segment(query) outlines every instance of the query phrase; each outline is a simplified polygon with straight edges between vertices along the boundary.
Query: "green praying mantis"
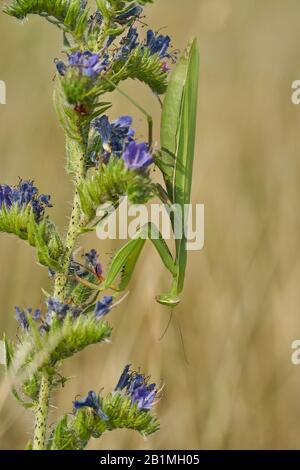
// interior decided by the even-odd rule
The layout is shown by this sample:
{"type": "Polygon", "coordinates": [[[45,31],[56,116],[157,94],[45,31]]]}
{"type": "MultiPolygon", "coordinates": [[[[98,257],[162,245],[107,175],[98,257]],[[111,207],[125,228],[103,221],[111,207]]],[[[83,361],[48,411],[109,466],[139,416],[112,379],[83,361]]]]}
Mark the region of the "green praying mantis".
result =
{"type": "MultiPolygon", "coordinates": [[[[176,66],[169,83],[162,107],[162,115],[160,132],[161,146],[161,151],[155,154],[155,163],[162,173],[166,187],[165,190],[161,185],[157,185],[157,193],[163,203],[182,206],[190,203],[195,143],[198,93],[199,69],[199,53],[196,38],[190,44],[176,66]]],[[[151,240],[165,266],[172,276],[172,284],[169,292],[155,297],[158,302],[169,307],[176,307],[180,301],[180,295],[183,289],[187,262],[187,242],[184,227],[188,221],[182,219],[182,238],[175,240],[175,258],[171,253],[167,244],[152,223],[140,228],[135,237],[122,246],[114,255],[104,282],[99,289],[104,290],[110,288],[120,274],[120,281],[114,289],[121,292],[127,288],[138,260],[147,238],[151,240]],[[157,235],[153,238],[153,231],[157,235]]],[[[153,121],[151,115],[126,93],[109,80],[110,85],[116,89],[145,115],[148,125],[148,144],[151,149],[153,141],[153,121]]],[[[170,214],[170,220],[174,232],[175,216],[170,214]]]]}

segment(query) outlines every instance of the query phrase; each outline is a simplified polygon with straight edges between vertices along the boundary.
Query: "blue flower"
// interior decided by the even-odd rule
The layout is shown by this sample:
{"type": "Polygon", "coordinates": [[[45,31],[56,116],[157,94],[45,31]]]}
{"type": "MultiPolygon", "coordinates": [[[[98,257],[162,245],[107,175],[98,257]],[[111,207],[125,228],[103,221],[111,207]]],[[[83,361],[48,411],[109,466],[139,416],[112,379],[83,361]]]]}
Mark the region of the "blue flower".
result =
{"type": "Polygon", "coordinates": [[[58,59],[54,59],[54,62],[57,70],[60,75],[63,76],[65,75],[67,71],[67,67],[63,61],[58,59]]]}
{"type": "Polygon", "coordinates": [[[98,258],[98,254],[96,250],[94,249],[92,249],[88,252],[84,254],[85,258],[89,265],[94,271],[97,277],[100,278],[102,277],[103,271],[101,263],[99,263],[98,258]]]}
{"type": "Polygon", "coordinates": [[[122,390],[128,386],[129,385],[130,377],[130,364],[129,364],[127,365],[126,365],[115,388],[115,391],[122,390]]]}
{"type": "Polygon", "coordinates": [[[16,314],[16,318],[19,323],[24,330],[29,328],[29,324],[28,319],[27,317],[28,313],[16,306],[15,308],[16,314]]]}
{"type": "Polygon", "coordinates": [[[15,205],[20,209],[25,209],[30,206],[37,222],[40,222],[43,216],[46,207],[52,207],[49,195],[38,195],[38,189],[33,185],[33,181],[27,180],[20,180],[18,186],[0,185],[0,211],[3,206],[6,210],[10,210],[13,205],[15,205]]]}
{"type": "Polygon", "coordinates": [[[102,419],[106,421],[108,420],[108,418],[106,414],[102,411],[100,404],[100,400],[96,393],[93,391],[89,391],[87,395],[84,398],[73,401],[74,410],[75,412],[80,409],[86,407],[93,409],[96,414],[102,419]]]}
{"type": "Polygon", "coordinates": [[[53,314],[55,314],[59,320],[64,320],[66,316],[70,309],[70,305],[66,304],[55,298],[51,297],[49,297],[47,301],[47,305],[48,309],[46,316],[47,321],[51,321],[53,314]]]}
{"type": "Polygon", "coordinates": [[[41,318],[41,313],[40,309],[35,309],[37,310],[32,311],[32,308],[29,307],[24,310],[23,310],[16,306],[15,308],[16,316],[17,321],[19,322],[21,327],[25,330],[29,329],[29,322],[28,317],[30,316],[34,321],[38,322],[41,318]]]}
{"type": "Polygon", "coordinates": [[[95,310],[94,314],[95,314],[96,319],[102,318],[104,316],[110,312],[113,300],[113,297],[111,296],[104,296],[101,300],[96,303],[95,310]]]}
{"type": "Polygon", "coordinates": [[[109,58],[108,54],[103,54],[101,57],[99,54],[95,54],[87,50],[83,52],[79,51],[72,52],[68,57],[68,66],[65,65],[64,62],[57,59],[55,59],[55,64],[58,71],[60,75],[64,76],[69,68],[75,68],[79,70],[83,75],[90,78],[94,78],[98,76],[109,64],[109,58]]]}
{"type": "Polygon", "coordinates": [[[123,158],[128,169],[143,169],[147,167],[153,163],[153,158],[149,151],[148,152],[148,147],[146,143],[141,143],[137,144],[137,143],[133,141],[127,147],[123,154],[123,158]]]}
{"type": "Polygon", "coordinates": [[[139,410],[147,411],[151,409],[155,403],[158,393],[155,383],[149,384],[149,378],[139,373],[130,370],[130,365],[126,365],[115,388],[115,391],[124,391],[126,396],[128,396],[131,400],[131,405],[136,405],[139,410]]]}
{"type": "Polygon", "coordinates": [[[120,42],[121,47],[118,50],[115,54],[114,57],[115,60],[127,60],[128,57],[131,52],[139,46],[138,35],[137,29],[133,27],[130,27],[126,36],[123,37],[120,42]]]}
{"type": "Polygon", "coordinates": [[[156,35],[152,30],[148,30],[147,32],[147,36],[145,44],[145,47],[147,47],[151,55],[157,54],[161,59],[166,58],[171,58],[171,56],[168,52],[169,47],[171,42],[171,38],[167,35],[156,35]]]}
{"type": "Polygon", "coordinates": [[[46,321],[48,325],[50,325],[52,320],[52,317],[55,316],[58,320],[63,321],[69,313],[71,315],[73,319],[77,318],[81,313],[81,309],[72,305],[64,303],[57,299],[52,297],[49,297],[47,301],[47,305],[48,309],[46,315],[46,321]]]}
{"type": "Polygon", "coordinates": [[[106,54],[101,57],[97,54],[94,54],[89,51],[80,52],[82,51],[78,51],[73,53],[69,55],[69,66],[78,68],[82,71],[83,75],[90,77],[94,77],[98,76],[100,72],[106,68],[108,64],[108,55],[106,54]]]}
{"type": "Polygon", "coordinates": [[[92,121],[92,125],[96,130],[99,134],[102,142],[103,151],[106,158],[112,153],[119,157],[120,157],[125,149],[128,145],[133,139],[135,132],[131,127],[132,123],[132,118],[129,116],[121,116],[117,119],[110,123],[108,117],[109,116],[104,115],[99,118],[97,118],[92,121]]]}

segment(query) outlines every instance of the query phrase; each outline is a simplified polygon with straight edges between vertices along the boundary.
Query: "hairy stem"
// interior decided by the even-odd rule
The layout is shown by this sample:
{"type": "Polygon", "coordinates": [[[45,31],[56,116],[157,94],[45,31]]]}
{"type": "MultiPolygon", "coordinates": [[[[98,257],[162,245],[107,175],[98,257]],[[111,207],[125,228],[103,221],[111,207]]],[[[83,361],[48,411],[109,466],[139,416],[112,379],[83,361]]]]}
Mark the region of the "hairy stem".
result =
{"type": "Polygon", "coordinates": [[[74,168],[74,175],[75,191],[72,210],[67,235],[65,241],[65,251],[63,265],[63,274],[60,274],[56,277],[54,289],[54,297],[65,301],[67,279],[68,271],[74,248],[79,233],[81,218],[81,210],[79,194],[77,188],[83,178],[85,169],[84,166],[84,154],[82,146],[80,143],[75,143],[71,148],[72,155],[69,155],[73,162],[74,168]]]}
{"type": "Polygon", "coordinates": [[[46,435],[47,425],[47,420],[49,401],[49,380],[48,376],[44,373],[42,373],[38,404],[37,403],[35,414],[35,423],[33,445],[33,450],[45,450],[46,435]]]}
{"type": "MultiPolygon", "coordinates": [[[[67,156],[72,159],[74,167],[74,177],[75,191],[72,211],[65,241],[65,249],[63,265],[64,273],[57,276],[55,280],[54,291],[54,297],[65,301],[66,293],[67,275],[74,248],[79,232],[81,213],[80,201],[77,187],[84,175],[84,156],[82,144],[76,143],[71,148],[72,155],[67,156]]],[[[33,450],[41,450],[45,449],[45,444],[47,425],[47,419],[50,393],[49,392],[49,378],[45,372],[41,372],[41,381],[38,404],[35,410],[35,425],[33,445],[33,450]]]]}

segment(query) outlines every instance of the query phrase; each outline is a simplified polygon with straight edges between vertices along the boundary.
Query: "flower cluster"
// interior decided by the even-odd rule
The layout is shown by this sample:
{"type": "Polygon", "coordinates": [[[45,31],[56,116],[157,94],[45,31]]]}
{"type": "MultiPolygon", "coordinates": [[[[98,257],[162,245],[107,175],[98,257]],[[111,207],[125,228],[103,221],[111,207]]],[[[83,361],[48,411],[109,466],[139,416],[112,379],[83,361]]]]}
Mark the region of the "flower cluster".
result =
{"type": "Polygon", "coordinates": [[[172,59],[174,57],[168,52],[169,46],[170,48],[171,39],[169,35],[155,34],[151,29],[147,31],[147,35],[146,40],[144,45],[149,51],[151,55],[157,54],[161,59],[168,58],[172,59]]]}
{"type": "Polygon", "coordinates": [[[101,144],[100,151],[96,152],[94,149],[91,153],[90,158],[94,164],[98,165],[101,162],[107,163],[112,154],[119,158],[122,157],[127,168],[136,170],[139,169],[144,169],[153,163],[153,159],[146,143],[137,143],[134,139],[135,132],[132,128],[132,118],[129,116],[121,116],[117,119],[111,122],[106,115],[100,117],[93,120],[92,126],[96,131],[101,140],[101,144]]]}
{"type": "Polygon", "coordinates": [[[27,180],[21,180],[17,186],[0,185],[0,211],[2,207],[9,211],[13,206],[17,206],[20,209],[26,209],[29,205],[33,213],[37,222],[40,222],[43,216],[46,207],[53,207],[50,203],[50,196],[44,194],[38,195],[38,189],[34,186],[33,181],[27,180]]]}
{"type": "Polygon", "coordinates": [[[30,309],[29,307],[24,310],[23,310],[16,306],[15,308],[16,314],[16,318],[22,328],[22,329],[26,330],[29,329],[29,317],[33,320],[37,322],[40,320],[41,316],[41,310],[37,309],[33,311],[31,307],[30,309]]]}
{"type": "Polygon", "coordinates": [[[91,152],[90,157],[91,161],[97,166],[101,162],[107,163],[112,153],[119,158],[120,158],[127,146],[133,139],[135,132],[131,127],[132,123],[132,118],[129,116],[121,116],[110,123],[107,115],[104,115],[93,120],[91,126],[96,132],[96,143],[99,137],[100,140],[100,148],[91,152]]]}
{"type": "MultiPolygon", "coordinates": [[[[52,297],[48,297],[47,304],[48,310],[46,316],[46,320],[48,324],[50,324],[53,316],[62,321],[66,318],[67,315],[71,315],[72,318],[75,319],[82,313],[82,309],[73,305],[62,302],[52,297]]],[[[112,296],[104,296],[102,299],[96,302],[94,312],[94,319],[98,320],[108,314],[112,308],[113,298],[112,296]]]]}
{"type": "Polygon", "coordinates": [[[141,410],[146,411],[150,410],[155,403],[155,399],[156,399],[158,395],[158,391],[155,383],[149,383],[149,378],[142,374],[138,372],[132,371],[130,369],[130,365],[126,365],[123,371],[116,387],[114,391],[124,391],[126,396],[128,396],[131,400],[131,404],[137,406],[137,409],[141,410]]]}
{"type": "MultiPolygon", "coordinates": [[[[78,50],[73,52],[68,55],[68,63],[58,59],[54,59],[57,70],[61,76],[65,76],[69,69],[74,69],[84,76],[91,78],[97,78],[103,72],[104,72],[117,61],[124,61],[128,60],[131,53],[139,47],[143,51],[147,51],[149,55],[157,55],[162,61],[162,68],[165,73],[170,69],[165,59],[169,59],[174,63],[176,60],[176,52],[169,52],[171,39],[169,35],[156,34],[153,30],[149,29],[144,40],[139,40],[139,36],[137,28],[130,26],[126,35],[121,38],[118,44],[111,53],[109,46],[116,41],[115,36],[109,36],[104,49],[99,53],[94,53],[89,50],[78,50]]],[[[140,6],[135,6],[130,10],[123,14],[116,17],[115,20],[121,23],[123,20],[126,24],[130,18],[135,18],[140,15],[142,10],[140,6]]],[[[98,11],[91,16],[89,21],[90,29],[101,26],[103,19],[98,11]]]]}
{"type": "Polygon", "coordinates": [[[83,52],[78,51],[71,53],[68,57],[68,66],[63,61],[56,59],[55,63],[57,70],[61,76],[65,75],[68,69],[75,69],[81,74],[90,78],[94,78],[98,76],[102,71],[106,70],[109,64],[109,55],[107,54],[102,55],[94,54],[87,50],[83,52]]]}
{"type": "MultiPolygon", "coordinates": [[[[30,320],[32,320],[38,324],[39,324],[39,331],[42,333],[49,331],[54,317],[63,323],[68,314],[75,320],[82,313],[82,309],[71,304],[65,303],[53,297],[48,297],[46,304],[48,308],[44,316],[40,309],[33,309],[29,307],[22,309],[17,306],[15,307],[16,319],[23,330],[29,330],[30,326],[30,320]]],[[[95,304],[94,315],[95,320],[99,320],[110,312],[113,305],[113,296],[105,296],[95,304]]]]}
{"type": "MultiPolygon", "coordinates": [[[[129,397],[131,401],[131,406],[136,406],[137,410],[142,411],[150,411],[155,404],[158,393],[155,383],[149,384],[149,377],[134,371],[130,371],[130,365],[126,365],[115,388],[114,392],[125,392],[125,396],[129,397]]],[[[73,401],[73,407],[75,412],[82,408],[86,407],[90,408],[102,419],[106,421],[109,419],[102,409],[101,404],[101,399],[93,390],[89,391],[85,397],[73,401]]]]}
{"type": "Polygon", "coordinates": [[[162,61],[162,65],[163,71],[167,72],[169,68],[164,60],[165,59],[169,59],[173,62],[177,61],[176,60],[176,52],[170,52],[169,50],[171,42],[170,36],[166,35],[159,34],[155,34],[153,30],[149,29],[146,34],[146,39],[142,41],[139,41],[139,35],[136,27],[131,26],[128,31],[126,35],[120,41],[120,48],[115,52],[114,59],[117,60],[127,60],[131,52],[139,47],[144,51],[148,52],[150,56],[156,54],[162,61]]]}
{"type": "Polygon", "coordinates": [[[48,307],[46,315],[46,321],[50,326],[51,324],[52,318],[55,316],[58,320],[63,321],[66,317],[68,314],[72,316],[72,318],[76,318],[80,315],[81,311],[81,309],[70,304],[65,303],[55,298],[51,297],[50,296],[47,300],[47,307],[48,307]]]}

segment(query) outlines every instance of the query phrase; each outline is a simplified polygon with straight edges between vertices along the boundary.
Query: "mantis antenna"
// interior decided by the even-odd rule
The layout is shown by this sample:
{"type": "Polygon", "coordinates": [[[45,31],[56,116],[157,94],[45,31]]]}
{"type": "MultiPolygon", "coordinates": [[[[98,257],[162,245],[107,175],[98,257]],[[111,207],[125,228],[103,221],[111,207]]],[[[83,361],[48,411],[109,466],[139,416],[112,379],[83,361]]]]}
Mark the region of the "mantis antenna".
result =
{"type": "Polygon", "coordinates": [[[109,79],[109,78],[105,77],[105,80],[118,91],[122,95],[126,98],[140,111],[144,114],[147,120],[148,126],[148,141],[149,149],[153,148],[152,147],[153,139],[153,120],[151,115],[141,106],[131,97],[125,92],[119,88],[116,84],[109,79]]]}

